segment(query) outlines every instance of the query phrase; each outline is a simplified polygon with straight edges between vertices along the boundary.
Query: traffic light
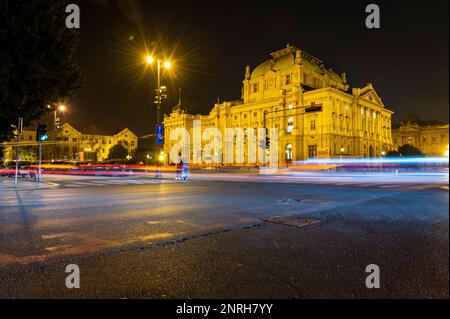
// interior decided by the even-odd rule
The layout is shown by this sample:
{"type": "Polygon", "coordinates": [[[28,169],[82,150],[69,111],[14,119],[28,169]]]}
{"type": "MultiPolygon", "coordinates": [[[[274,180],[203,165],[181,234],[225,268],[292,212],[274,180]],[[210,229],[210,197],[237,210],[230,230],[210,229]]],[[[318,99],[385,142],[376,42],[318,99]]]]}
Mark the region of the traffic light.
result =
{"type": "Polygon", "coordinates": [[[47,125],[43,124],[39,124],[36,130],[36,141],[40,142],[47,141],[48,139],[47,125]]]}
{"type": "Polygon", "coordinates": [[[266,137],[266,143],[265,147],[266,149],[270,149],[270,138],[268,137],[266,137]]]}
{"type": "Polygon", "coordinates": [[[59,129],[61,126],[61,120],[59,116],[58,118],[57,116],[55,125],[56,129],[59,129]]]}

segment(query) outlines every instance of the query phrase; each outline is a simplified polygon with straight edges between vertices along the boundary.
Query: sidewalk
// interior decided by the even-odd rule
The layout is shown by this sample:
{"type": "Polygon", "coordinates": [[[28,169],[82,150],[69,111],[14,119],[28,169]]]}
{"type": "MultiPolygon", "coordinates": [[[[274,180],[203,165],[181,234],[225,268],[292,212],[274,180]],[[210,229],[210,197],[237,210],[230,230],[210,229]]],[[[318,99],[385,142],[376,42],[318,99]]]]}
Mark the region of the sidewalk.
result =
{"type": "MultiPolygon", "coordinates": [[[[25,179],[18,179],[17,188],[18,189],[44,189],[53,187],[58,186],[58,184],[44,181],[40,183],[34,182],[31,178],[29,182],[25,179]]],[[[14,188],[14,179],[12,178],[7,178],[9,177],[3,178],[4,177],[0,178],[0,190],[9,190],[7,189],[13,190],[14,188]]]]}

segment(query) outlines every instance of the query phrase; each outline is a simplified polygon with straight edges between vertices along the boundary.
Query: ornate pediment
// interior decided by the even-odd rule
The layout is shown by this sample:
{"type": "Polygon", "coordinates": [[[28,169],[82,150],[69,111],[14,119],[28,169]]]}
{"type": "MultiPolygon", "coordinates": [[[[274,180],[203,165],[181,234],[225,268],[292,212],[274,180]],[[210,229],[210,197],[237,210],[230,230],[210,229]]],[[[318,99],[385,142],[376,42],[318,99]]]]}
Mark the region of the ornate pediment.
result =
{"type": "Polygon", "coordinates": [[[370,82],[367,86],[361,89],[359,94],[360,98],[366,99],[367,100],[380,106],[380,107],[384,107],[384,105],[381,99],[375,90],[372,84],[370,82]]]}

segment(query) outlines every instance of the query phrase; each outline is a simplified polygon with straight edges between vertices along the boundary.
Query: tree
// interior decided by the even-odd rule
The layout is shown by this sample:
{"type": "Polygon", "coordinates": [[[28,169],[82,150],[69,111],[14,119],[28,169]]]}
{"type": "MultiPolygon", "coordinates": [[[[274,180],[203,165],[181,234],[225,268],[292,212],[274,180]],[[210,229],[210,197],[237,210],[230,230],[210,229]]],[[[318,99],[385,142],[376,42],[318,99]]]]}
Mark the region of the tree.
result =
{"type": "Polygon", "coordinates": [[[10,125],[15,125],[19,116],[23,118],[25,127],[49,111],[47,105],[55,103],[71,96],[76,89],[80,88],[83,78],[78,65],[76,57],[79,40],[79,30],[66,28],[65,21],[66,15],[65,10],[66,0],[35,0],[31,1],[23,0],[5,0],[0,2],[0,130],[0,141],[12,139],[14,128],[10,125]]]}
{"type": "Polygon", "coordinates": [[[394,151],[389,151],[387,155],[388,157],[403,156],[421,156],[425,155],[421,152],[421,150],[417,148],[412,145],[408,144],[404,144],[404,145],[398,148],[398,150],[394,151]]]}
{"type": "Polygon", "coordinates": [[[24,146],[26,147],[22,147],[19,149],[20,159],[21,161],[30,162],[37,162],[38,160],[38,156],[36,148],[32,146],[24,146]]]}
{"type": "Polygon", "coordinates": [[[108,159],[111,160],[122,160],[126,159],[127,155],[128,155],[128,151],[124,146],[120,144],[116,144],[109,150],[108,159]]]}
{"type": "Polygon", "coordinates": [[[388,157],[397,157],[401,155],[399,153],[398,150],[391,150],[385,155],[388,157]]]}

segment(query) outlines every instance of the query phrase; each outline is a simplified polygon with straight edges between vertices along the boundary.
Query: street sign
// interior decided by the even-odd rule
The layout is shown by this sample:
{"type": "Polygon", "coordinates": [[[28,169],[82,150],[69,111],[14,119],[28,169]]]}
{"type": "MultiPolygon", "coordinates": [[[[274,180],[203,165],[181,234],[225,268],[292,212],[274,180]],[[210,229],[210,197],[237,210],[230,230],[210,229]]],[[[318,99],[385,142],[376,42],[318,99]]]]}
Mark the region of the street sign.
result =
{"type": "Polygon", "coordinates": [[[163,145],[164,143],[164,129],[163,125],[157,124],[156,127],[156,144],[159,145],[163,145]]]}

